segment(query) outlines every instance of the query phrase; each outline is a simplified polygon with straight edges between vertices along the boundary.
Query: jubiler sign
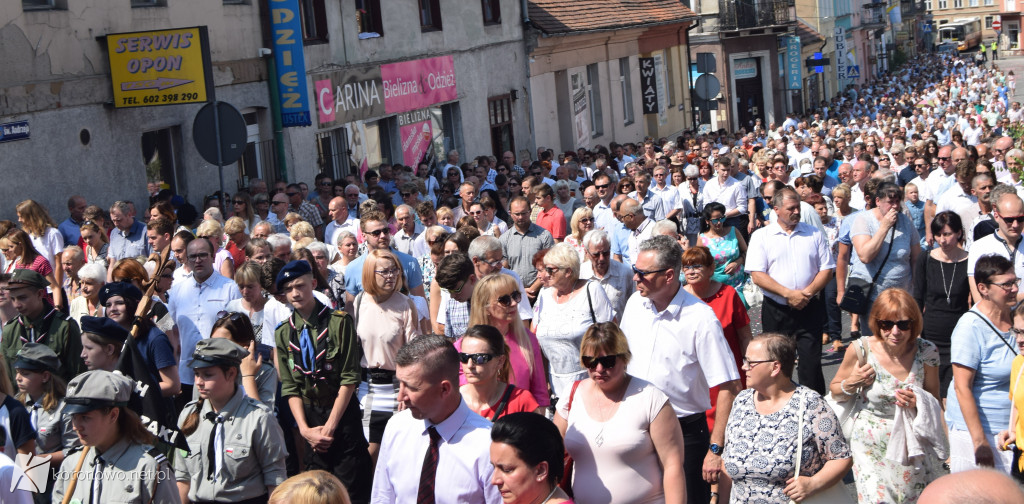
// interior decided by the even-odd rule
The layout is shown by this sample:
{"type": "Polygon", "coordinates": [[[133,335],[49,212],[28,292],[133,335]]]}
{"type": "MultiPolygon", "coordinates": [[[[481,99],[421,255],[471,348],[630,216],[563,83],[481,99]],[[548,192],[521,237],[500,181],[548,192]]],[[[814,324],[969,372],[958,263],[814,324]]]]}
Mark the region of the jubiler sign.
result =
{"type": "Polygon", "coordinates": [[[112,34],[106,35],[106,40],[110,64],[115,108],[135,107],[207,102],[212,93],[208,36],[206,26],[154,31],[112,34]]]}

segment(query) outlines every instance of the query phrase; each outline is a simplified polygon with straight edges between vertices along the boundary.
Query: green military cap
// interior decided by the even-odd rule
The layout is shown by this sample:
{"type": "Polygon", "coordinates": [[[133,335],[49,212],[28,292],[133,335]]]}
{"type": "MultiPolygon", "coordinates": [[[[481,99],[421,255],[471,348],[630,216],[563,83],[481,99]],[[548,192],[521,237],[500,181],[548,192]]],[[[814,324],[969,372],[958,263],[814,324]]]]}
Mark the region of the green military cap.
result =
{"type": "Polygon", "coordinates": [[[38,343],[25,343],[18,353],[12,367],[16,369],[20,369],[34,371],[48,371],[55,374],[59,372],[61,365],[60,361],[56,353],[46,345],[38,343]]]}
{"type": "Polygon", "coordinates": [[[125,376],[104,370],[92,370],[81,374],[72,379],[68,385],[65,400],[65,413],[70,414],[84,413],[98,409],[119,406],[126,406],[134,387],[134,382],[125,376]]]}
{"type": "Polygon", "coordinates": [[[239,366],[243,358],[248,356],[250,352],[226,338],[208,338],[199,341],[196,345],[190,366],[194,369],[217,366],[239,366]]]}
{"type": "Polygon", "coordinates": [[[33,270],[32,269],[15,269],[8,283],[8,289],[14,289],[24,287],[46,288],[50,285],[44,276],[33,270]]]}

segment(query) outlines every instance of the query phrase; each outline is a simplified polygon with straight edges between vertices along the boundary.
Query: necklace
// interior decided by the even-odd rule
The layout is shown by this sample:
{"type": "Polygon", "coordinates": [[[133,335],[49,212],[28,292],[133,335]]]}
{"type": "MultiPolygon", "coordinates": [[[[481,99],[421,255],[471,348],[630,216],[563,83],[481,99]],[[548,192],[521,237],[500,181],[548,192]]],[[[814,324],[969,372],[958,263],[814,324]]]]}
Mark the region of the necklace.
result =
{"type": "MultiPolygon", "coordinates": [[[[602,424],[601,428],[594,440],[595,444],[600,448],[603,444],[604,440],[603,436],[603,432],[609,420],[607,417],[605,406],[601,406],[600,411],[601,412],[602,424]]],[[[628,381],[623,387],[623,388],[618,400],[613,400],[613,406],[615,405],[623,399],[628,387],[628,381]]]]}
{"type": "Polygon", "coordinates": [[[940,272],[942,279],[942,283],[944,291],[946,297],[947,305],[951,305],[951,292],[953,284],[955,278],[955,274],[957,263],[953,261],[953,266],[952,273],[950,279],[949,285],[947,288],[945,279],[944,268],[944,262],[938,261],[940,265],[940,272]]]}
{"type": "Polygon", "coordinates": [[[559,487],[556,485],[547,496],[542,502],[541,500],[541,504],[544,504],[548,502],[552,497],[558,489],[559,487]]]}

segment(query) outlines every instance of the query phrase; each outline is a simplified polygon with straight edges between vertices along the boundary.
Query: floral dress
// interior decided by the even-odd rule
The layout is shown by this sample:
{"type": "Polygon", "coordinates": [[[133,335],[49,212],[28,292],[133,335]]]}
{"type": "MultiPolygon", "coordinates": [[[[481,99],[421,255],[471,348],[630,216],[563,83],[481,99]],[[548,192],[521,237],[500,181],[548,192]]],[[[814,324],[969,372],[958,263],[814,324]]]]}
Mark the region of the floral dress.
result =
{"type": "MultiPolygon", "coordinates": [[[[916,503],[925,486],[947,472],[942,467],[942,460],[926,456],[922,467],[918,470],[913,466],[905,466],[885,458],[896,410],[894,391],[903,384],[881,366],[869,350],[867,362],[871,364],[876,374],[875,383],[860,396],[864,404],[855,421],[850,443],[853,454],[853,468],[859,503],[916,503]]],[[[926,366],[939,366],[939,356],[936,346],[927,340],[917,338],[917,351],[907,383],[915,383],[922,387],[926,366]],[[914,377],[922,377],[919,381],[914,377]]],[[[862,337],[859,344],[867,346],[869,337],[862,337]]]]}
{"type": "Polygon", "coordinates": [[[803,429],[799,436],[802,453],[801,475],[810,476],[815,474],[830,460],[850,458],[850,450],[839,426],[837,417],[821,396],[812,390],[798,385],[793,395],[780,410],[764,416],[756,410],[754,402],[755,390],[749,389],[742,391],[735,400],[727,423],[726,434],[727,443],[723,457],[723,467],[733,481],[730,503],[784,503],[790,501],[784,492],[787,480],[793,477],[796,461],[797,433],[801,406],[806,407],[803,429]]]}
{"type": "Polygon", "coordinates": [[[715,268],[711,280],[732,286],[738,293],[745,307],[750,307],[742,293],[742,287],[746,278],[742,263],[737,271],[731,275],[726,274],[724,270],[727,264],[740,258],[740,250],[735,227],[732,227],[724,237],[713,238],[704,233],[700,234],[699,238],[700,244],[708,248],[714,258],[715,268]]]}

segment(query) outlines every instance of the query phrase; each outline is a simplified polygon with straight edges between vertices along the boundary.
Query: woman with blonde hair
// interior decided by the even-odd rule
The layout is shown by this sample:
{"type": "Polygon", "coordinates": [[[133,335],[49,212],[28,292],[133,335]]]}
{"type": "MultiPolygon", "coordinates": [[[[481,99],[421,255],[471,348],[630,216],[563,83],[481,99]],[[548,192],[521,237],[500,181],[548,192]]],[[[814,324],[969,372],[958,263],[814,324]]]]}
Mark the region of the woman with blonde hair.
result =
{"type": "Polygon", "coordinates": [[[11,228],[6,235],[0,238],[0,249],[5,257],[6,261],[5,273],[12,273],[16,269],[29,269],[35,271],[41,275],[49,282],[50,300],[55,307],[60,307],[63,295],[63,290],[57,282],[51,265],[46,259],[35,247],[28,233],[18,228],[11,228]]]}
{"type": "Polygon", "coordinates": [[[17,205],[16,210],[19,222],[24,230],[28,233],[35,248],[50,264],[54,271],[55,278],[60,286],[63,282],[63,271],[60,258],[64,248],[64,242],[63,237],[57,229],[57,225],[43,206],[33,200],[25,200],[17,205]]]}
{"type": "Polygon", "coordinates": [[[571,233],[563,241],[573,247],[579,255],[581,263],[585,261],[587,257],[585,248],[583,244],[583,238],[588,231],[595,229],[595,218],[591,208],[585,206],[576,209],[572,214],[570,224],[571,233]]]}
{"type": "Polygon", "coordinates": [[[369,443],[370,454],[375,463],[387,422],[398,409],[399,382],[395,375],[397,364],[395,358],[400,348],[421,334],[418,313],[413,300],[400,292],[404,276],[402,262],[389,250],[371,250],[362,267],[362,283],[364,290],[354,298],[350,311],[353,316],[362,352],[360,364],[362,371],[362,379],[357,392],[363,412],[363,430],[369,443]]]}
{"type": "MultiPolygon", "coordinates": [[[[507,382],[532,393],[539,406],[546,407],[550,404],[550,400],[540,347],[536,337],[525,326],[518,312],[518,305],[522,300],[518,284],[512,276],[497,273],[488,275],[478,281],[473,290],[470,306],[469,327],[482,324],[494,327],[502,334],[509,349],[509,360],[512,372],[507,382]]],[[[464,374],[460,378],[460,385],[466,383],[464,374]]],[[[460,348],[461,341],[456,341],[456,349],[460,348]]]]}
{"type": "Polygon", "coordinates": [[[240,191],[236,193],[231,201],[232,205],[232,216],[239,217],[245,222],[245,233],[249,234],[252,228],[262,220],[255,212],[250,194],[246,191],[240,191]]]}
{"type": "Polygon", "coordinates": [[[218,221],[209,219],[203,221],[196,230],[196,237],[208,239],[216,252],[214,258],[214,265],[215,271],[228,278],[233,278],[235,269],[234,263],[230,253],[227,249],[223,247],[224,237],[222,225],[218,221]]]}
{"type": "Polygon", "coordinates": [[[268,504],[352,504],[345,485],[333,475],[323,470],[313,470],[298,474],[286,480],[274,490],[270,497],[268,504]]]}

